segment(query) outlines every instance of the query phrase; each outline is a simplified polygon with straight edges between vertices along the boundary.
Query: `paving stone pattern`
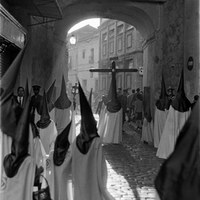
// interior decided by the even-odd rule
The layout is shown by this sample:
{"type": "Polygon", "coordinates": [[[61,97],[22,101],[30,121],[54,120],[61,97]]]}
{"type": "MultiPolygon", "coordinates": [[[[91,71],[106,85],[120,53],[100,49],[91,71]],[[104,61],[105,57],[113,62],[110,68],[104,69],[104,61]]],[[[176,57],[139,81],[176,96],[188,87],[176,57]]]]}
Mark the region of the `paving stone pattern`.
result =
{"type": "Polygon", "coordinates": [[[108,179],[107,186],[108,190],[116,200],[155,200],[156,198],[154,184],[154,180],[161,165],[163,160],[156,157],[156,149],[150,144],[145,144],[140,141],[141,135],[140,131],[135,131],[133,126],[127,123],[124,126],[123,140],[121,144],[107,144],[103,146],[103,148],[106,159],[108,170],[108,179]]]}

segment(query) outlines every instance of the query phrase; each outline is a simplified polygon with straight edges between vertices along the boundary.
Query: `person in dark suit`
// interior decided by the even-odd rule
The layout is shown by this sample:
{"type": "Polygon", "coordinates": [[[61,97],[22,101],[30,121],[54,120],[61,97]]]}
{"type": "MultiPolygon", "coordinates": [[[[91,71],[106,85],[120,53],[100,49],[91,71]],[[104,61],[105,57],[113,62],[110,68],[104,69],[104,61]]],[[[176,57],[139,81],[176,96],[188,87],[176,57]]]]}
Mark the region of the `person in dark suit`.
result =
{"type": "Polygon", "coordinates": [[[17,95],[14,95],[14,99],[19,106],[22,107],[23,107],[24,103],[24,98],[25,92],[24,88],[20,86],[21,87],[18,87],[17,91],[17,95]]]}
{"type": "Polygon", "coordinates": [[[24,100],[25,91],[23,87],[19,86],[17,90],[17,95],[15,95],[13,96],[13,100],[16,106],[15,107],[15,111],[16,119],[19,119],[23,110],[24,104],[25,103],[24,100]]]}
{"type": "Polygon", "coordinates": [[[31,119],[34,120],[35,118],[36,111],[39,115],[41,115],[42,109],[42,99],[43,97],[39,94],[40,90],[41,87],[38,85],[34,85],[32,86],[34,94],[31,98],[31,119]]]}

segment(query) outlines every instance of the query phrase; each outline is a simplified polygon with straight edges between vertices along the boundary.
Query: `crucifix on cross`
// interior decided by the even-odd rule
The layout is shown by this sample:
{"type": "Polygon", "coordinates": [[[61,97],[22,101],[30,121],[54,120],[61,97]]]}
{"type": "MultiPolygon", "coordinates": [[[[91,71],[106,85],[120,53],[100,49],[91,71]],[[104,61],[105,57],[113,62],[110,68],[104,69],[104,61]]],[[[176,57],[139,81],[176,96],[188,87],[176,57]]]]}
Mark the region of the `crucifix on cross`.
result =
{"type": "Polygon", "coordinates": [[[112,64],[110,69],[91,69],[88,71],[93,72],[111,72],[112,76],[112,78],[116,79],[116,73],[123,72],[136,72],[139,70],[137,69],[116,69],[116,65],[114,60],[113,59],[112,64]]]}

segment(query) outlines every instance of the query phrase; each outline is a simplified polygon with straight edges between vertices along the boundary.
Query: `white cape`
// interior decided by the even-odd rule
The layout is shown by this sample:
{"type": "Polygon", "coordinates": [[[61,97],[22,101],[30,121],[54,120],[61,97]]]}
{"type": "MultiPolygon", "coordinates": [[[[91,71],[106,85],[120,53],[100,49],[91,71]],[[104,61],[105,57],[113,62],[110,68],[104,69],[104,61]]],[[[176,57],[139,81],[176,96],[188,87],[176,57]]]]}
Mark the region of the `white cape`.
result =
{"type": "Polygon", "coordinates": [[[160,158],[166,159],[173,151],[175,146],[176,140],[182,128],[190,114],[190,110],[186,112],[181,112],[177,111],[171,106],[170,106],[168,114],[163,131],[158,148],[156,156],[157,156],[160,158]]]}
{"type": "Polygon", "coordinates": [[[114,113],[108,112],[110,111],[105,111],[105,114],[103,118],[103,116],[99,119],[101,120],[98,127],[98,132],[100,136],[102,139],[103,143],[120,143],[122,140],[122,110],[121,108],[118,112],[114,113]]]}
{"type": "Polygon", "coordinates": [[[145,119],[147,118],[144,118],[143,123],[142,130],[142,134],[141,141],[145,141],[149,143],[153,143],[153,123],[152,119],[151,122],[149,122],[145,119]]]}
{"type": "Polygon", "coordinates": [[[106,113],[107,111],[106,106],[103,106],[102,104],[102,109],[101,109],[98,123],[97,127],[98,129],[98,133],[100,137],[103,136],[104,131],[106,123],[106,117],[107,117],[106,113]]]}
{"type": "Polygon", "coordinates": [[[13,178],[9,178],[4,174],[1,185],[0,195],[0,199],[3,200],[32,200],[33,187],[35,174],[35,168],[36,166],[34,160],[30,157],[32,156],[28,156],[23,162],[20,167],[17,173],[13,178]]]}
{"type": "Polygon", "coordinates": [[[107,190],[106,186],[107,178],[107,168],[102,148],[101,138],[94,138],[87,154],[82,154],[77,147],[76,143],[76,139],[72,145],[72,174],[74,189],[74,200],[114,200],[114,199],[107,190]]]}
{"type": "Polygon", "coordinates": [[[160,138],[161,138],[164,126],[167,118],[168,112],[168,110],[163,111],[156,108],[158,107],[155,107],[155,108],[154,123],[154,128],[153,132],[154,136],[154,147],[157,148],[158,148],[159,142],[160,142],[160,138]]]}
{"type": "Polygon", "coordinates": [[[4,190],[5,184],[6,176],[3,165],[4,158],[7,154],[11,153],[11,149],[12,139],[9,135],[8,137],[7,135],[2,133],[1,128],[0,130],[0,193],[4,190]]]}
{"type": "Polygon", "coordinates": [[[69,108],[65,109],[59,109],[55,108],[55,121],[58,133],[59,134],[65,129],[66,125],[70,122],[71,118],[71,105],[69,108]]]}
{"type": "Polygon", "coordinates": [[[52,175],[54,179],[54,198],[52,195],[52,199],[59,200],[73,200],[73,195],[72,176],[71,168],[72,164],[72,158],[70,146],[69,148],[64,161],[61,166],[56,166],[53,162],[53,152],[51,153],[50,158],[52,161],[53,172],[52,175]]]}
{"type": "Polygon", "coordinates": [[[50,154],[48,153],[55,148],[54,147],[55,140],[58,134],[57,131],[55,124],[53,120],[50,121],[52,122],[48,125],[49,126],[43,129],[39,129],[40,131],[40,138],[46,153],[46,154],[50,154]]]}

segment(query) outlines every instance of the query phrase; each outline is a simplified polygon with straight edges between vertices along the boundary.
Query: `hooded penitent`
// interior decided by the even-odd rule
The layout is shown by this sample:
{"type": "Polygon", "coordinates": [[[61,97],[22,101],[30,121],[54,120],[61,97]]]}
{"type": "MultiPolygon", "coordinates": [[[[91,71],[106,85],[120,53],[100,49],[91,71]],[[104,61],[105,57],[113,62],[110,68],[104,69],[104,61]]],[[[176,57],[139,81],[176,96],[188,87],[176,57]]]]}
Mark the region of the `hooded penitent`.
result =
{"type": "Polygon", "coordinates": [[[107,110],[112,113],[116,113],[117,112],[121,109],[121,105],[117,97],[116,86],[116,77],[115,66],[115,62],[112,62],[112,78],[110,88],[108,94],[108,98],[109,100],[107,104],[107,110]]]}
{"type": "Polygon", "coordinates": [[[49,127],[47,126],[51,123],[50,116],[48,110],[46,96],[45,90],[43,96],[42,108],[41,117],[39,121],[38,121],[36,125],[40,128],[43,129],[47,127],[49,127]]]}
{"type": "Polygon", "coordinates": [[[54,104],[54,106],[58,109],[66,109],[70,107],[71,105],[71,101],[70,101],[66,92],[66,87],[65,83],[64,76],[62,78],[62,82],[60,95],[54,104]]]}
{"type": "Polygon", "coordinates": [[[164,81],[164,77],[162,73],[161,87],[161,91],[159,99],[156,101],[156,105],[157,109],[164,111],[165,109],[167,110],[169,109],[170,103],[166,90],[165,82],[164,81]]]}
{"type": "Polygon", "coordinates": [[[29,123],[30,103],[30,95],[29,97],[24,108],[23,112],[17,125],[17,126],[13,140],[11,149],[11,153],[7,155],[4,159],[4,167],[6,174],[9,178],[14,177],[17,173],[17,172],[25,158],[28,156],[29,136],[29,123]]]}
{"type": "Polygon", "coordinates": [[[88,151],[92,142],[92,141],[95,137],[99,137],[98,132],[97,134],[97,129],[96,125],[97,125],[96,121],[94,118],[91,108],[87,99],[79,82],[79,94],[80,102],[81,118],[81,122],[80,133],[77,137],[76,144],[81,153],[86,154],[88,151]]]}
{"type": "Polygon", "coordinates": [[[14,137],[15,131],[18,121],[15,111],[16,111],[18,105],[17,104],[12,98],[13,96],[13,92],[15,85],[17,77],[23,57],[25,49],[25,46],[20,52],[12,63],[11,65],[3,76],[1,80],[1,101],[0,99],[1,115],[0,126],[3,133],[8,135],[9,136],[14,137]]]}
{"type": "Polygon", "coordinates": [[[54,81],[48,90],[46,95],[47,97],[48,111],[51,112],[51,111],[54,107],[53,99],[53,95],[55,88],[55,84],[56,80],[54,80],[54,81]]]}
{"type": "Polygon", "coordinates": [[[200,109],[199,102],[197,102],[190,116],[183,127],[180,133],[175,146],[175,150],[163,164],[161,167],[159,172],[155,180],[155,187],[159,195],[161,200],[179,200],[177,199],[184,200],[200,200],[200,156],[199,152],[200,144],[200,126],[199,121],[200,109]]]}
{"type": "Polygon", "coordinates": [[[64,162],[66,154],[70,145],[69,138],[68,140],[71,124],[73,122],[70,122],[66,127],[57,137],[55,142],[53,158],[54,162],[54,164],[58,166],[62,165],[63,161],[64,162]]]}
{"type": "Polygon", "coordinates": [[[184,73],[182,69],[181,77],[180,80],[179,85],[175,99],[172,102],[172,107],[176,110],[180,112],[184,112],[189,111],[190,106],[191,108],[191,104],[190,102],[187,98],[185,94],[184,87],[184,73]]]}

